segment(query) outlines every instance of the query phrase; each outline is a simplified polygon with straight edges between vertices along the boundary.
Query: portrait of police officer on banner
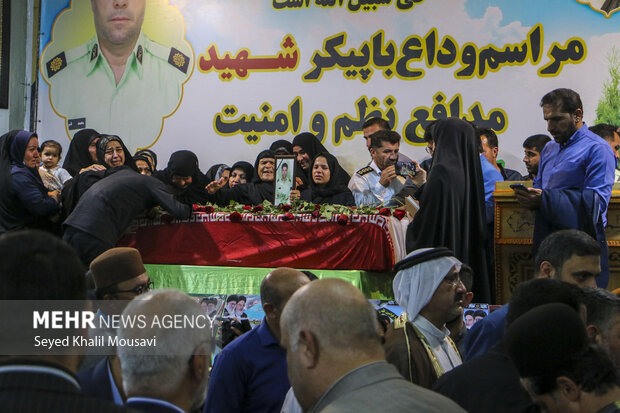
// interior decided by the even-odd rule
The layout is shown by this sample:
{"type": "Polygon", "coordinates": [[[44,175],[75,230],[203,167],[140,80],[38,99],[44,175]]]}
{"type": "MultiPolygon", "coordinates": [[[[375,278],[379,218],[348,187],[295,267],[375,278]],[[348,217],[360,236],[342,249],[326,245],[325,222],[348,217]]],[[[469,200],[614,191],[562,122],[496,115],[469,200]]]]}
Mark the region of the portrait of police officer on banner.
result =
{"type": "Polygon", "coordinates": [[[53,25],[51,41],[45,48],[41,57],[41,74],[50,87],[50,100],[55,112],[65,118],[65,126],[71,138],[79,129],[90,128],[121,136],[131,152],[151,146],[158,138],[162,128],[162,119],[172,114],[180,104],[184,84],[191,75],[193,62],[192,47],[184,37],[184,23],[180,12],[165,0],[73,0],[67,8],[59,13],[53,25]],[[75,47],[75,33],[93,33],[95,34],[75,47]],[[170,42],[164,46],[162,40],[170,42]],[[156,36],[156,41],[148,36],[156,36]]]}

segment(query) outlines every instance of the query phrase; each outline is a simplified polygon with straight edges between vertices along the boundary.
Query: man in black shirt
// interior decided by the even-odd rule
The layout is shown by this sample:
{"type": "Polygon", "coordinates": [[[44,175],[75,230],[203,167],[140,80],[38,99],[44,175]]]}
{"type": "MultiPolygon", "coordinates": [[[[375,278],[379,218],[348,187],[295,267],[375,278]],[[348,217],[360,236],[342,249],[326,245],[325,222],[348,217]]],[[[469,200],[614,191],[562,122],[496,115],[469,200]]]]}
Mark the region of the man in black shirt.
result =
{"type": "Polygon", "coordinates": [[[96,257],[107,250],[114,247],[123,233],[138,214],[145,210],[159,205],[173,216],[179,219],[188,219],[191,213],[191,206],[180,203],[167,191],[164,183],[154,177],[142,175],[131,169],[124,167],[118,167],[107,171],[107,176],[91,186],[82,197],[73,211],[64,222],[64,232],[63,239],[75,248],[83,262],[88,265],[96,257]]]}

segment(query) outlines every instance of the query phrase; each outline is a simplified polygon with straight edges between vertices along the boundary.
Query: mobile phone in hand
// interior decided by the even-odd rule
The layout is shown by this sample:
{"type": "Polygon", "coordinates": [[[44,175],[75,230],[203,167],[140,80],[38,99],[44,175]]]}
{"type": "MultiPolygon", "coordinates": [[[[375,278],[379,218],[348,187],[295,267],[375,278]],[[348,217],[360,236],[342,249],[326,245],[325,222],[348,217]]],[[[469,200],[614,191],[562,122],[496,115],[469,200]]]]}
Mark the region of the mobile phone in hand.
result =
{"type": "Polygon", "coordinates": [[[415,176],[416,172],[416,163],[414,162],[396,162],[395,166],[395,170],[396,174],[404,177],[415,176]]]}
{"type": "Polygon", "coordinates": [[[527,191],[527,187],[525,185],[521,184],[511,184],[509,185],[511,189],[515,190],[519,189],[520,190],[527,191]]]}

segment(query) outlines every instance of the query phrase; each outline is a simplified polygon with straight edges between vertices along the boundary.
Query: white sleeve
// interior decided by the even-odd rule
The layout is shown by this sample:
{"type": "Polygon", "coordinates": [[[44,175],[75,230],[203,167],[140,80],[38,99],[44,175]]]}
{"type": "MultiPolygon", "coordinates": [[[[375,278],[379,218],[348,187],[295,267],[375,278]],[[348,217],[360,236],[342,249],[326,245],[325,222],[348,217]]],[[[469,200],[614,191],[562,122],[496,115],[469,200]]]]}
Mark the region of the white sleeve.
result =
{"type": "Polygon", "coordinates": [[[381,187],[376,195],[375,192],[379,188],[371,188],[367,178],[360,176],[357,173],[352,176],[348,186],[354,197],[357,207],[364,205],[377,205],[384,201],[380,198],[382,198],[386,188],[377,182],[377,185],[381,187]]]}

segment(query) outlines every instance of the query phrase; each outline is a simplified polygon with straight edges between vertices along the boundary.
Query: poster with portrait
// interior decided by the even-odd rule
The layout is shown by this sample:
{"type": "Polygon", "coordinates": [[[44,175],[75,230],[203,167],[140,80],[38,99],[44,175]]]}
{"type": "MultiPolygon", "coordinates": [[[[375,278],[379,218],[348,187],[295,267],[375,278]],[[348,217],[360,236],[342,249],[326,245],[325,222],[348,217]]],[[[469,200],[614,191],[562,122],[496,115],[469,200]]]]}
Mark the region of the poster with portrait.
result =
{"type": "Polygon", "coordinates": [[[522,142],[530,135],[548,133],[539,104],[542,95],[556,88],[569,87],[581,94],[585,123],[620,123],[617,89],[620,48],[620,2],[616,0],[548,0],[542,8],[540,0],[400,0],[364,1],[214,0],[210,1],[160,0],[117,2],[106,0],[43,0],[41,5],[38,87],[33,121],[37,134],[58,140],[65,150],[76,132],[86,128],[120,136],[132,153],[139,148],[151,148],[165,164],[170,154],[183,148],[197,153],[202,171],[219,162],[231,165],[240,160],[253,162],[257,154],[281,138],[290,142],[299,133],[311,132],[351,175],[369,162],[361,125],[372,116],[386,119],[393,130],[401,135],[400,152],[417,161],[426,159],[424,132],[432,121],[456,116],[494,130],[499,140],[497,161],[524,174],[522,142]],[[110,45],[123,51],[124,73],[110,52],[110,45]]]}
{"type": "Polygon", "coordinates": [[[185,36],[183,15],[165,0],[139,1],[127,2],[124,7],[108,1],[73,1],[67,6],[54,1],[44,2],[46,9],[61,10],[54,20],[52,37],[42,50],[40,72],[43,80],[49,87],[49,102],[55,114],[62,118],[67,135],[72,136],[80,129],[88,128],[121,136],[125,144],[132,153],[138,149],[151,147],[160,136],[164,119],[172,115],[180,105],[184,86],[193,71],[194,56],[192,47],[185,36]]]}
{"type": "Polygon", "coordinates": [[[290,204],[290,194],[294,187],[294,178],[295,158],[292,156],[276,156],[276,174],[275,197],[275,205],[284,204],[290,204]]]}
{"type": "Polygon", "coordinates": [[[211,294],[207,295],[196,295],[194,296],[199,304],[200,304],[206,316],[212,319],[219,313],[223,310],[223,308],[225,301],[225,295],[211,294]]]}
{"type": "Polygon", "coordinates": [[[466,328],[469,329],[477,322],[484,318],[489,314],[490,310],[488,304],[475,303],[471,303],[463,310],[463,318],[466,328]]]}

